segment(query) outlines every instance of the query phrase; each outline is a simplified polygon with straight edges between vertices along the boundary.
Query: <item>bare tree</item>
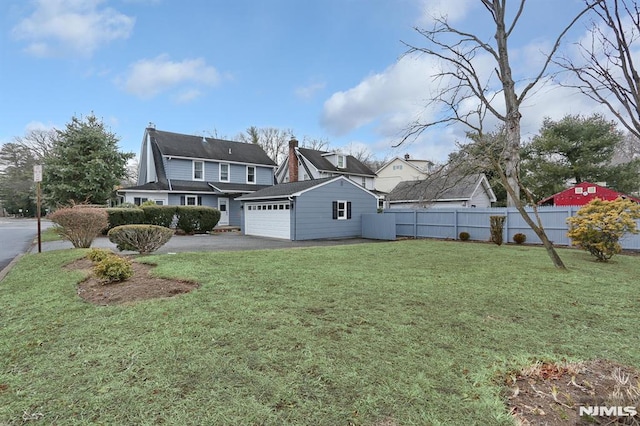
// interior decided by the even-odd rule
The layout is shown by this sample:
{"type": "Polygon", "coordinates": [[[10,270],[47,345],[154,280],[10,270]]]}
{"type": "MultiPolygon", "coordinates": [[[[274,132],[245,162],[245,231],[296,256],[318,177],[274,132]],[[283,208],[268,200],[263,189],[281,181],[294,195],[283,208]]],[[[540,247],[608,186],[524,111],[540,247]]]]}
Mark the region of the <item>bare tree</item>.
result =
{"type": "Polygon", "coordinates": [[[29,150],[37,162],[41,164],[45,158],[49,156],[55,143],[57,136],[57,131],[54,129],[43,130],[45,129],[37,129],[31,130],[24,136],[14,138],[14,143],[15,143],[29,150]]]}
{"type": "Polygon", "coordinates": [[[427,47],[408,45],[408,54],[426,54],[439,59],[445,68],[433,77],[444,84],[444,88],[431,100],[431,104],[442,107],[447,113],[443,118],[429,122],[417,121],[411,124],[399,145],[412,138],[416,138],[425,130],[435,125],[461,123],[480,136],[484,133],[483,122],[489,113],[503,124],[506,134],[504,154],[504,169],[510,189],[508,200],[508,206],[514,206],[520,191],[518,183],[521,133],[520,121],[522,116],[520,106],[532,89],[543,79],[563,37],[569,29],[591,6],[586,7],[562,30],[537,73],[533,75],[521,91],[517,93],[510,63],[508,41],[525,9],[525,0],[520,0],[513,18],[507,23],[507,0],[481,0],[495,30],[494,43],[482,40],[479,36],[451,26],[446,17],[435,17],[433,29],[414,29],[427,40],[427,47]],[[476,58],[482,53],[487,54],[495,64],[495,71],[485,79],[477,68],[476,58]],[[478,107],[468,110],[464,108],[471,100],[478,107]],[[504,103],[503,109],[496,105],[499,95],[504,103]]]}
{"type": "Polygon", "coordinates": [[[244,132],[239,134],[236,138],[241,142],[252,143],[260,145],[270,158],[277,164],[284,160],[288,152],[288,143],[294,132],[290,129],[280,129],[271,127],[261,128],[251,126],[244,132]]]}
{"type": "Polygon", "coordinates": [[[577,45],[581,58],[571,59],[565,55],[557,61],[559,65],[573,73],[578,78],[576,83],[560,82],[566,86],[576,88],[590,98],[606,106],[628,131],[636,137],[640,139],[640,79],[635,64],[636,55],[640,33],[640,10],[636,0],[584,0],[587,7],[593,8],[595,18],[591,23],[590,36],[588,40],[577,45]]]}
{"type": "Polygon", "coordinates": [[[302,138],[301,146],[307,148],[320,151],[326,151],[330,149],[330,144],[328,140],[324,138],[313,138],[306,135],[302,138]]]}
{"type": "MultiPolygon", "coordinates": [[[[507,192],[507,206],[515,206],[529,225],[535,224],[526,211],[524,202],[520,200],[521,185],[519,179],[521,136],[521,104],[538,84],[543,80],[565,34],[593,5],[587,4],[568,24],[559,34],[537,73],[533,74],[518,94],[512,72],[509,55],[509,40],[524,12],[526,0],[520,0],[511,19],[507,18],[507,0],[480,0],[495,29],[493,42],[485,41],[475,34],[450,26],[447,17],[435,17],[433,29],[415,29],[427,40],[425,47],[409,45],[407,54],[426,54],[436,58],[443,64],[443,70],[433,77],[443,84],[443,89],[431,99],[430,104],[442,107],[446,112],[443,118],[428,122],[416,121],[410,125],[405,135],[398,145],[418,136],[428,128],[441,124],[462,123],[481,141],[485,138],[486,133],[483,127],[486,118],[489,114],[502,123],[504,137],[498,139],[503,145],[499,150],[501,157],[496,163],[489,154],[487,158],[500,174],[502,183],[507,192]],[[482,54],[488,55],[496,66],[492,74],[483,76],[477,66],[477,57],[482,54]],[[469,103],[477,105],[475,109],[465,109],[469,103]],[[503,108],[497,105],[499,96],[504,104],[503,108]]],[[[561,270],[566,268],[545,234],[542,241],[554,265],[561,270]]]]}

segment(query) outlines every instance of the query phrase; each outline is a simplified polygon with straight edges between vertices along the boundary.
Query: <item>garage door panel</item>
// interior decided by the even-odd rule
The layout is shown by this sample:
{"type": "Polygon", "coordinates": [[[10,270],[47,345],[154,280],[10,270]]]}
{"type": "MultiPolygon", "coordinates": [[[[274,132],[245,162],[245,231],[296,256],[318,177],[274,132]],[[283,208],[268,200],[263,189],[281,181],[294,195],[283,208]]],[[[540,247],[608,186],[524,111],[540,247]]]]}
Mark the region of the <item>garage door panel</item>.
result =
{"type": "Polygon", "coordinates": [[[290,212],[288,202],[268,202],[264,203],[247,203],[245,206],[245,235],[251,235],[277,238],[290,239],[290,212]]]}

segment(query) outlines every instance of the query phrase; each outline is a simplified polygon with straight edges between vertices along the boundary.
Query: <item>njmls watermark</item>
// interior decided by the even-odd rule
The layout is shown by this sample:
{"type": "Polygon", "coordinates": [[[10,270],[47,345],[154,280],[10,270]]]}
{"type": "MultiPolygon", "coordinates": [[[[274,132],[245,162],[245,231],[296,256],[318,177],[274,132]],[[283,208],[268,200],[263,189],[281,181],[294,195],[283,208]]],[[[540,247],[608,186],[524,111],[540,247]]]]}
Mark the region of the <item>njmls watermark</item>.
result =
{"type": "Polygon", "coordinates": [[[633,417],[638,415],[638,409],[633,406],[579,406],[579,416],[583,416],[587,415],[591,416],[612,417],[610,416],[625,417],[633,417]]]}

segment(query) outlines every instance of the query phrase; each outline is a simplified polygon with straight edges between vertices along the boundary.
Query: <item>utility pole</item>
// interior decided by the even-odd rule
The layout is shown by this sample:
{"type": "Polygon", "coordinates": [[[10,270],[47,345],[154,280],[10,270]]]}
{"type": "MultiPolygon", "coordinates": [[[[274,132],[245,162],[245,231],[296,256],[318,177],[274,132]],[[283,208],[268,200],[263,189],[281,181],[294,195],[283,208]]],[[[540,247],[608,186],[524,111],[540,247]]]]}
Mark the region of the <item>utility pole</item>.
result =
{"type": "Polygon", "coordinates": [[[37,229],[38,249],[38,253],[41,253],[41,192],[42,170],[42,165],[34,165],[34,181],[36,182],[37,204],[37,229]]]}

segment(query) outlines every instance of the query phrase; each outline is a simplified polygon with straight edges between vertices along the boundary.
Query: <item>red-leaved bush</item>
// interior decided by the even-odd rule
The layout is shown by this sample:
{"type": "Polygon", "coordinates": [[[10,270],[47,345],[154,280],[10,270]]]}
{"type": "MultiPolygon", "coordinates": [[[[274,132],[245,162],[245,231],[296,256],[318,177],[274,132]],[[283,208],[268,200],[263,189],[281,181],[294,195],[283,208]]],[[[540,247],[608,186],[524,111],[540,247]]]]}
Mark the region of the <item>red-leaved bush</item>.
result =
{"type": "Polygon", "coordinates": [[[46,217],[57,225],[56,230],[59,235],[64,239],[69,240],[75,248],[89,248],[94,240],[108,224],[108,213],[102,208],[85,207],[87,208],[60,208],[46,217]]]}

